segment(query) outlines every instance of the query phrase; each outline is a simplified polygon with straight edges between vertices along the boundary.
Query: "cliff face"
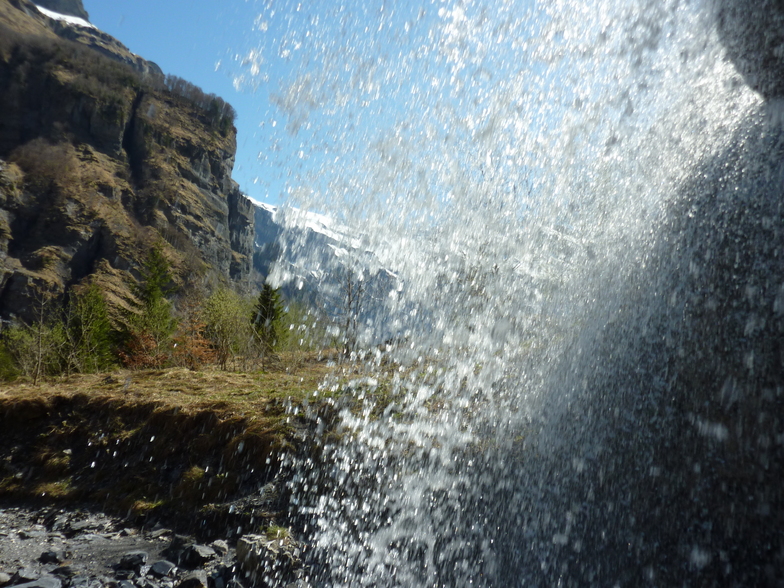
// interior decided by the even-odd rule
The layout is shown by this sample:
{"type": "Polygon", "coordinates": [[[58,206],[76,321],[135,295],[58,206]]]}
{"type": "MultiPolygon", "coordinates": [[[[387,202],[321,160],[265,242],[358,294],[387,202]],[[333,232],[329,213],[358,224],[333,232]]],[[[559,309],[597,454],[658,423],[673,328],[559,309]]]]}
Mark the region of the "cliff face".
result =
{"type": "MultiPolygon", "coordinates": [[[[122,306],[130,297],[129,288],[149,247],[158,240],[167,243],[166,253],[180,280],[248,279],[253,247],[253,208],[231,177],[236,144],[232,109],[216,96],[207,95],[183,81],[150,74],[155,68],[137,56],[133,64],[122,56],[96,52],[88,42],[63,39],[63,23],[43,16],[26,0],[0,0],[0,314],[30,318],[29,302],[35,288],[59,293],[87,278],[100,282],[112,302],[122,306]]],[[[91,29],[71,27],[76,38],[91,29]]]]}

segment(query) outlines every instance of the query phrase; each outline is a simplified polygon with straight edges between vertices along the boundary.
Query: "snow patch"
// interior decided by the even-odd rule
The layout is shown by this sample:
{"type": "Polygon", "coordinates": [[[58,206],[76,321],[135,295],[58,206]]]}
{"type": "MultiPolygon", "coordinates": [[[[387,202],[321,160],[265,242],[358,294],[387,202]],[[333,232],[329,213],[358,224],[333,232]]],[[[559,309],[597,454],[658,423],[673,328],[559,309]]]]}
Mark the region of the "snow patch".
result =
{"type": "Polygon", "coordinates": [[[96,29],[97,27],[85,20],[79,17],[61,14],[42,7],[37,5],[35,5],[39,12],[50,18],[66,23],[66,24],[96,29]]]}

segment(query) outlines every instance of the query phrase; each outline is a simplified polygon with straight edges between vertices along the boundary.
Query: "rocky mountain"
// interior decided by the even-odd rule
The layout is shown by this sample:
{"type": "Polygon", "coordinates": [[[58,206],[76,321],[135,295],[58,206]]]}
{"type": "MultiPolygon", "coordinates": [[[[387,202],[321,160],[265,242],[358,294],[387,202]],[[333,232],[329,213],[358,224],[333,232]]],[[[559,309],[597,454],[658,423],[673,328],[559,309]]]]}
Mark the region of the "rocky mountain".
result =
{"type": "Polygon", "coordinates": [[[126,305],[140,266],[150,246],[161,241],[179,281],[247,280],[250,276],[254,234],[253,206],[231,178],[236,147],[233,109],[223,101],[172,75],[165,78],[158,67],[129,52],[122,44],[78,18],[65,17],[54,9],[78,16],[82,2],[63,0],[46,3],[54,8],[42,11],[27,0],[0,0],[0,316],[30,318],[30,302],[36,291],[48,291],[58,295],[88,279],[100,283],[114,307],[126,305]]]}
{"type": "Polygon", "coordinates": [[[274,284],[279,284],[286,298],[304,300],[344,326],[349,315],[354,322],[365,323],[369,320],[376,323],[375,331],[369,335],[375,340],[383,340],[392,334],[383,328],[383,322],[373,320],[379,312],[383,312],[383,301],[387,299],[390,291],[402,289],[402,282],[395,273],[381,264],[375,252],[366,243],[361,230],[341,225],[328,216],[287,206],[277,207],[264,204],[255,204],[255,250],[253,258],[254,268],[258,276],[270,276],[274,284]]]}
{"type": "Polygon", "coordinates": [[[60,14],[74,16],[89,21],[89,16],[83,5],[82,0],[37,0],[37,5],[44,8],[48,9],[60,14]]]}

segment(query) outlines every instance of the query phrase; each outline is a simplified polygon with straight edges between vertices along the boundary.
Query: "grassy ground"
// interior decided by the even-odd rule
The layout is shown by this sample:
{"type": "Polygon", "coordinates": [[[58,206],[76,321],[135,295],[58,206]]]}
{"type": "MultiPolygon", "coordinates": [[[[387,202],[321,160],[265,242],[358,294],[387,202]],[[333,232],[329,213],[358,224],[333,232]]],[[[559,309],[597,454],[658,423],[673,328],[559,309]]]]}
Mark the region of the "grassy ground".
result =
{"type": "MultiPolygon", "coordinates": [[[[330,419],[327,398],[340,393],[340,382],[352,376],[352,370],[315,354],[284,357],[263,371],[244,373],[209,369],[195,371],[179,368],[137,371],[119,370],[109,373],[63,377],[34,385],[24,381],[0,385],[0,500],[20,500],[53,503],[85,503],[101,509],[143,518],[156,517],[189,521],[192,527],[201,516],[225,519],[226,506],[256,492],[280,473],[280,458],[286,453],[307,453],[313,418],[294,417],[286,407],[308,403],[314,411],[330,419]]],[[[284,522],[274,503],[264,505],[264,512],[251,512],[267,526],[284,522]]]]}

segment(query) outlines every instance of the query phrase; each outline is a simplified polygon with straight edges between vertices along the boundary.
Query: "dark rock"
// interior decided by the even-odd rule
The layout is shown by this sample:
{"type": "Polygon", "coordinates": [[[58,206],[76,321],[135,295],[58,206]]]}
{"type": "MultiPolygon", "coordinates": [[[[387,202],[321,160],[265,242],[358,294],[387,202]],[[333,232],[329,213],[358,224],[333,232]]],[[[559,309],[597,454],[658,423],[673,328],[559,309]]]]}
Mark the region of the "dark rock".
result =
{"type": "Polygon", "coordinates": [[[77,573],[77,569],[70,565],[62,565],[52,570],[51,574],[58,576],[69,578],[74,577],[77,573]]]}
{"type": "Polygon", "coordinates": [[[207,588],[208,583],[207,574],[203,571],[199,570],[186,575],[177,586],[180,588],[207,588]]]}
{"type": "Polygon", "coordinates": [[[37,579],[32,581],[15,585],[19,588],[62,588],[62,581],[56,577],[48,575],[44,575],[37,579]]]}
{"type": "Polygon", "coordinates": [[[17,584],[31,581],[36,580],[40,577],[40,573],[35,569],[31,567],[25,567],[18,570],[14,576],[12,580],[14,584],[17,584]]]}
{"type": "Polygon", "coordinates": [[[175,564],[167,560],[159,560],[151,565],[150,569],[150,573],[155,576],[161,578],[166,577],[171,575],[175,572],[176,568],[175,564]]]}
{"type": "Polygon", "coordinates": [[[70,522],[69,529],[77,533],[82,532],[88,530],[97,530],[102,526],[97,521],[90,519],[85,520],[70,522]]]}
{"type": "Polygon", "coordinates": [[[197,567],[205,564],[217,555],[214,549],[208,546],[195,544],[187,547],[183,552],[181,558],[181,564],[190,567],[197,567]]]}
{"type": "Polygon", "coordinates": [[[47,534],[46,531],[37,529],[27,529],[18,531],[18,536],[22,539],[40,539],[45,538],[47,534]]]}
{"type": "Polygon", "coordinates": [[[208,588],[226,588],[226,579],[224,576],[224,568],[220,568],[212,571],[208,574],[207,580],[208,588]]]}
{"type": "Polygon", "coordinates": [[[184,552],[192,543],[187,537],[179,535],[175,535],[172,539],[169,545],[162,553],[163,556],[168,558],[173,561],[180,563],[184,552]]]}
{"type": "Polygon", "coordinates": [[[141,551],[132,551],[123,555],[119,564],[118,565],[118,569],[125,570],[133,570],[145,564],[149,556],[147,552],[141,551]]]}
{"type": "Polygon", "coordinates": [[[54,563],[55,564],[59,564],[63,563],[66,559],[66,552],[61,549],[56,549],[43,552],[39,558],[39,562],[46,564],[54,563]]]}

